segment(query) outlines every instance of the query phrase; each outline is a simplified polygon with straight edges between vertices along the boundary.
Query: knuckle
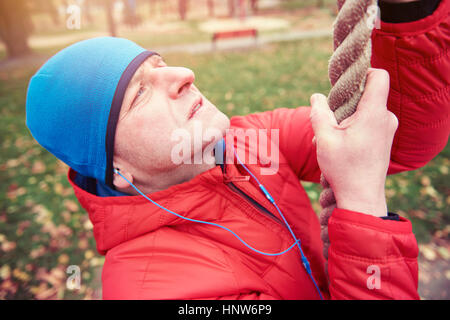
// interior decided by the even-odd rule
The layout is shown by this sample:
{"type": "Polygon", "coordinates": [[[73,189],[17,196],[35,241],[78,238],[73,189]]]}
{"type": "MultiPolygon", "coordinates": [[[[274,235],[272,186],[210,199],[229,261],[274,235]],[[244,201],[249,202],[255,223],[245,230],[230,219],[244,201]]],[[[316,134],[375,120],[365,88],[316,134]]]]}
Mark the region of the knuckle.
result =
{"type": "Polygon", "coordinates": [[[396,115],[393,113],[389,111],[390,116],[394,125],[394,127],[396,127],[397,129],[399,122],[399,121],[396,115]]]}
{"type": "Polygon", "coordinates": [[[396,115],[390,111],[387,111],[388,115],[389,123],[391,128],[395,131],[396,131],[399,125],[399,123],[398,119],[396,115]]]}

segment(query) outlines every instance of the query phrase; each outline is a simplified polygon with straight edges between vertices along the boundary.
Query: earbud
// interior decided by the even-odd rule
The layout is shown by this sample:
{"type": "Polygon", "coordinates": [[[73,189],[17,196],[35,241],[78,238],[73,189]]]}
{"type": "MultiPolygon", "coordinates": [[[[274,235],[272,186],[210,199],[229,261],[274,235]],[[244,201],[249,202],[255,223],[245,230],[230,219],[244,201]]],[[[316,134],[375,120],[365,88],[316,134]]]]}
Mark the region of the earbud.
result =
{"type": "Polygon", "coordinates": [[[114,173],[119,174],[120,169],[119,168],[115,168],[113,169],[114,173]]]}

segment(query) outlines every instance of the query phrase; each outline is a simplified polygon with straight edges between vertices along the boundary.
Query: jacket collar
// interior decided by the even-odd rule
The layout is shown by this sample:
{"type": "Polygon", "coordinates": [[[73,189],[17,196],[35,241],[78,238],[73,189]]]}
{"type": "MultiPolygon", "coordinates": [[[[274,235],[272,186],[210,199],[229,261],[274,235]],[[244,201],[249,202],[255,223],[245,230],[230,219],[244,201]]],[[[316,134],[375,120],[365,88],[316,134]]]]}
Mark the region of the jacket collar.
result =
{"type": "MultiPolygon", "coordinates": [[[[108,250],[121,243],[157,229],[163,226],[183,224],[189,222],[160,208],[141,195],[131,196],[100,197],[81,188],[75,183],[76,171],[70,168],[68,172],[68,179],[81,205],[88,213],[94,228],[94,236],[96,240],[98,251],[103,255],[108,250]]],[[[160,205],[182,216],[203,221],[214,221],[220,219],[223,212],[219,207],[215,211],[211,208],[218,193],[224,196],[229,190],[225,184],[232,182],[247,194],[276,215],[273,207],[244,170],[235,164],[218,165],[196,176],[188,181],[151,194],[147,194],[148,198],[156,202],[160,205]]],[[[247,165],[253,172],[257,172],[258,165],[247,165]]]]}
{"type": "MultiPolygon", "coordinates": [[[[94,236],[96,240],[98,251],[103,255],[108,250],[121,243],[157,229],[163,226],[183,224],[187,221],[161,209],[141,196],[100,197],[80,188],[75,182],[76,171],[70,168],[68,172],[68,179],[81,205],[88,213],[94,228],[94,236]]],[[[221,210],[212,210],[207,202],[217,195],[213,190],[223,188],[224,175],[219,165],[198,175],[189,181],[172,186],[164,190],[146,195],[151,199],[166,208],[181,215],[194,219],[209,221],[218,220],[221,210]]]]}

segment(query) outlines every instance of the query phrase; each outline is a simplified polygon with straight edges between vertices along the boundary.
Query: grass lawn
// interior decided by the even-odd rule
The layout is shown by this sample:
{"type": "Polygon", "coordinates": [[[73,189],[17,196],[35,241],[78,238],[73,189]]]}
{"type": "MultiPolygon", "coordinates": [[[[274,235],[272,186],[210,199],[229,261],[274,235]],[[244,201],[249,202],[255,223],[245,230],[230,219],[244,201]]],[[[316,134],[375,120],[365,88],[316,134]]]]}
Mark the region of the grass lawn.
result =
{"type": "MultiPolygon", "coordinates": [[[[25,106],[26,90],[29,79],[39,66],[34,66],[0,73],[0,199],[0,298],[30,299],[62,298],[99,298],[99,287],[98,270],[104,260],[96,251],[91,225],[86,214],[77,201],[66,179],[67,167],[35,142],[25,125],[25,106]],[[80,265],[82,278],[80,290],[70,291],[66,289],[66,268],[70,265],[80,265]]],[[[328,59],[331,53],[331,38],[322,38],[267,46],[258,51],[222,52],[201,55],[169,54],[164,57],[168,64],[190,67],[195,73],[197,85],[207,97],[229,116],[240,115],[282,107],[292,107],[308,105],[310,95],[315,92],[327,93],[329,89],[327,74],[328,59]]],[[[424,168],[388,177],[386,191],[389,209],[411,219],[421,250],[424,263],[448,261],[448,234],[450,230],[450,185],[449,180],[450,148],[448,147],[424,168]]],[[[318,198],[321,187],[310,183],[303,183],[315,208],[319,212],[318,198]]],[[[449,271],[446,262],[442,271],[437,273],[448,283],[449,271]]],[[[433,299],[435,292],[420,291],[422,297],[433,299]]]]}

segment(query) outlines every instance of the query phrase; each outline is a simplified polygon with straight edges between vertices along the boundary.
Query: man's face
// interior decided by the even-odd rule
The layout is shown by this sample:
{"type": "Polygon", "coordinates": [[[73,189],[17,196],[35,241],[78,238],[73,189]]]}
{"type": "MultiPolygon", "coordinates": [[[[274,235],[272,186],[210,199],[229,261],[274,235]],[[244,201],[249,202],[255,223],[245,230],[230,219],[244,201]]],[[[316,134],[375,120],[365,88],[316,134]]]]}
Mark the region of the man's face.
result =
{"type": "MultiPolygon", "coordinates": [[[[203,133],[209,129],[221,130],[223,136],[229,125],[229,119],[201,94],[193,84],[195,77],[193,72],[189,69],[181,67],[170,67],[157,55],[153,55],[144,62],[136,72],[131,80],[125,93],[116,131],[114,153],[114,166],[124,166],[134,174],[168,172],[180,165],[174,163],[171,159],[172,148],[180,141],[174,141],[171,134],[181,130],[190,135],[193,141],[194,131],[201,127],[203,133]]],[[[192,157],[206,147],[212,141],[204,141],[200,146],[192,144],[192,157]]]]}

